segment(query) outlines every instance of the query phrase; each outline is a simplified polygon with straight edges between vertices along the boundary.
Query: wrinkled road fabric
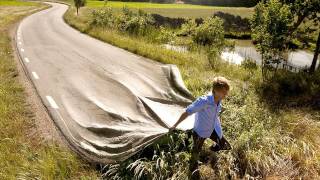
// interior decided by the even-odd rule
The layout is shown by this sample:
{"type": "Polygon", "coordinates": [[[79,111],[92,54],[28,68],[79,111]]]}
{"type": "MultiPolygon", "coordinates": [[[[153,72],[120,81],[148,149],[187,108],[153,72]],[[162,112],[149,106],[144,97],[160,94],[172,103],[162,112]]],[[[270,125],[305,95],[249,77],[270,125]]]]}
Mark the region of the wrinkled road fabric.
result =
{"type": "MultiPolygon", "coordinates": [[[[191,103],[194,98],[185,87],[178,69],[175,65],[166,65],[147,59],[97,40],[79,32],[69,26],[64,22],[62,17],[67,9],[67,5],[51,3],[52,8],[33,14],[22,21],[17,32],[17,46],[22,60],[29,59],[23,64],[26,70],[35,86],[37,91],[55,123],[74,150],[84,157],[91,161],[109,163],[123,161],[168,132],[168,128],[174,124],[187,105],[191,103]],[[34,78],[36,73],[38,78],[34,78]]],[[[192,115],[177,128],[180,129],[191,129],[193,124],[192,115]]]]}

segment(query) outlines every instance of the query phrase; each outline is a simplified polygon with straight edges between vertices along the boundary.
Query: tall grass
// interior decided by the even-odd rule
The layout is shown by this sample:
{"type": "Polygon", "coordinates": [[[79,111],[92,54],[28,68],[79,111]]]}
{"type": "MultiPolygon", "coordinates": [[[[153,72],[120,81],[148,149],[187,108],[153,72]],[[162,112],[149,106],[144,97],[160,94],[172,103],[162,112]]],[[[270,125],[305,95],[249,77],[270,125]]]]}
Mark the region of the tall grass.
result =
{"type": "Polygon", "coordinates": [[[35,136],[30,134],[31,129],[35,128],[32,111],[26,101],[26,95],[23,88],[18,79],[19,75],[16,66],[11,45],[11,40],[9,36],[9,31],[11,27],[25,16],[35,11],[47,7],[37,3],[14,1],[0,2],[0,93],[0,179],[90,179],[97,179],[100,177],[93,168],[86,164],[81,160],[75,154],[51,141],[43,142],[41,137],[35,136]]]}

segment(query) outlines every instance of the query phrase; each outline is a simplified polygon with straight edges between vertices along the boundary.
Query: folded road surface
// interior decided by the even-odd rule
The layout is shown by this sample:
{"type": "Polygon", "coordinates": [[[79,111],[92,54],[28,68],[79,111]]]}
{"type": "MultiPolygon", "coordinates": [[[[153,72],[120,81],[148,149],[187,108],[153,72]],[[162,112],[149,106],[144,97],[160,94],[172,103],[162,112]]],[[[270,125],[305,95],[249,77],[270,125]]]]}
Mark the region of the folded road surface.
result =
{"type": "MultiPolygon", "coordinates": [[[[53,7],[27,17],[21,22],[17,31],[16,40],[18,52],[24,68],[35,86],[37,92],[55,123],[74,150],[85,158],[93,162],[108,163],[123,161],[168,132],[168,128],[176,122],[186,106],[192,102],[193,98],[191,94],[185,87],[178,69],[175,65],[162,64],[139,56],[90,37],[70,27],[64,22],[62,17],[68,7],[62,4],[50,3],[53,7]]],[[[193,117],[191,116],[179,125],[177,129],[190,129],[193,125],[193,117]]]]}

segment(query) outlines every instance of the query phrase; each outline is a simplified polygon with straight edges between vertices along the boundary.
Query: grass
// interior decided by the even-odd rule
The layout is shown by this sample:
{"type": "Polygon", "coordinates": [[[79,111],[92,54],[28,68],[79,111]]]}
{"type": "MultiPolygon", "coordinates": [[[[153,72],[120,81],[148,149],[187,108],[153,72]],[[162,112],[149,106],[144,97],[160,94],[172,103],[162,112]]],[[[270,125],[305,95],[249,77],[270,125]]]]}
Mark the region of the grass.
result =
{"type": "Polygon", "coordinates": [[[32,2],[23,1],[9,0],[3,0],[5,1],[0,1],[0,6],[34,6],[34,3],[32,2]]]}
{"type": "Polygon", "coordinates": [[[98,179],[99,175],[94,169],[77,157],[74,153],[67,149],[58,145],[54,142],[48,141],[44,142],[41,137],[33,136],[29,134],[31,128],[35,127],[34,121],[32,117],[32,111],[26,102],[26,95],[22,86],[17,79],[19,75],[16,66],[11,45],[11,40],[9,36],[9,31],[11,27],[25,16],[30,14],[36,10],[46,8],[46,6],[36,3],[31,2],[9,1],[1,1],[0,6],[0,95],[0,179],[78,179],[98,179]]]}
{"type": "MultiPolygon", "coordinates": [[[[151,13],[158,14],[169,17],[183,17],[192,18],[207,17],[212,15],[216,12],[220,11],[243,17],[250,17],[253,12],[253,8],[237,7],[228,7],[206,6],[202,5],[180,4],[162,4],[143,2],[130,2],[112,1],[108,1],[107,5],[114,8],[121,8],[125,6],[129,8],[136,9],[142,9],[146,11],[151,13]]],[[[87,6],[95,8],[105,6],[104,1],[92,1],[87,1],[87,6]]]]}
{"type": "MultiPolygon", "coordinates": [[[[176,64],[179,68],[185,83],[188,88],[195,96],[199,96],[210,90],[211,80],[218,75],[224,76],[231,80],[232,89],[228,98],[223,102],[224,110],[221,116],[224,134],[233,146],[231,151],[215,154],[209,153],[208,146],[213,143],[206,140],[204,149],[201,153],[203,163],[200,169],[202,176],[208,178],[224,179],[249,178],[263,178],[292,179],[296,178],[309,179],[320,179],[320,138],[319,134],[320,128],[320,112],[307,106],[299,108],[285,107],[276,107],[268,103],[261,94],[259,87],[261,80],[260,68],[252,69],[234,65],[219,60],[214,70],[210,68],[205,53],[189,51],[181,53],[165,49],[147,36],[135,36],[112,29],[95,27],[89,28],[90,17],[88,8],[81,9],[79,17],[75,15],[75,10],[72,6],[64,16],[66,22],[82,32],[101,40],[137,54],[164,63],[176,64]]],[[[133,157],[119,166],[110,166],[109,168],[117,167],[113,172],[120,172],[112,175],[114,177],[119,176],[130,177],[139,175],[141,171],[147,177],[158,177],[163,176],[158,172],[172,172],[171,176],[183,176],[174,173],[186,173],[177,169],[177,165],[169,167],[170,151],[160,148],[157,152],[158,159],[146,159],[143,154],[133,157]],[[129,165],[132,170],[126,169],[129,165]]],[[[189,152],[184,152],[186,157],[176,163],[186,166],[189,152]]],[[[151,149],[157,146],[163,146],[163,139],[158,142],[151,149]]]]}

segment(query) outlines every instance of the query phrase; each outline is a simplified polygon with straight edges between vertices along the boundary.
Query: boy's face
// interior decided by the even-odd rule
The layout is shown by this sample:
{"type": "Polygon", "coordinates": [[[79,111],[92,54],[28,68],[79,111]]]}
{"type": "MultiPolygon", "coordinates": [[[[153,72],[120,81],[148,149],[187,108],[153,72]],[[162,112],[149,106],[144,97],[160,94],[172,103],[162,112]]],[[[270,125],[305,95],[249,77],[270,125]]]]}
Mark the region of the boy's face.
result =
{"type": "Polygon", "coordinates": [[[217,89],[213,91],[215,92],[213,92],[215,95],[216,96],[221,100],[225,98],[228,94],[228,90],[225,88],[221,88],[223,89],[217,89]]]}

